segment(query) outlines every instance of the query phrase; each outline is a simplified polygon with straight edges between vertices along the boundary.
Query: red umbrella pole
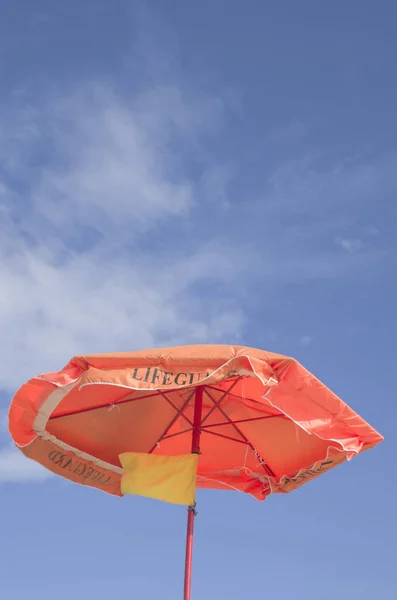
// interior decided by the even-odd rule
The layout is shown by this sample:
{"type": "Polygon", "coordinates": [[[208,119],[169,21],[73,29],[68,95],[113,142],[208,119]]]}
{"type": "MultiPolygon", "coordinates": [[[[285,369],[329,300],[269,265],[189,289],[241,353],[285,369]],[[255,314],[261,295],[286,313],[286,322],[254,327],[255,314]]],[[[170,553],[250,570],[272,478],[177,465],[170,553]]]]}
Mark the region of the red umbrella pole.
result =
{"type": "MultiPolygon", "coordinates": [[[[184,592],[184,600],[190,600],[191,596],[192,555],[193,551],[194,520],[196,515],[195,506],[189,506],[188,511],[186,547],[185,569],[184,592]]],[[[191,452],[198,455],[200,452],[200,443],[201,423],[202,413],[203,391],[203,387],[201,386],[196,388],[194,414],[191,452]]]]}

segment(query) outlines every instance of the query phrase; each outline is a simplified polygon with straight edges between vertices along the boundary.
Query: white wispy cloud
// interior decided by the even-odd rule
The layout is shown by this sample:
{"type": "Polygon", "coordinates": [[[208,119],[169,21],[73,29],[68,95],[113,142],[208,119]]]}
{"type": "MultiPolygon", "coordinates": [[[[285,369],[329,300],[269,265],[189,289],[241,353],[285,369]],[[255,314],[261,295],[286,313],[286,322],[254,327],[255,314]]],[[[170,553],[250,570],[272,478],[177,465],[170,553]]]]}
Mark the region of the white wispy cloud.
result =
{"type": "Polygon", "coordinates": [[[272,144],[276,144],[288,142],[288,143],[295,142],[302,138],[306,136],[308,132],[307,124],[298,120],[296,120],[280,128],[274,130],[269,133],[266,139],[266,141],[272,144]]]}
{"type": "Polygon", "coordinates": [[[106,88],[88,85],[86,90],[24,111],[14,111],[3,124],[3,135],[9,143],[2,147],[3,182],[1,191],[3,217],[0,243],[1,263],[0,327],[7,342],[0,351],[0,381],[3,388],[12,389],[37,372],[58,368],[73,354],[92,351],[124,350],[163,344],[238,338],[243,322],[242,311],[220,296],[207,303],[190,302],[190,289],[202,280],[231,283],[245,265],[237,247],[208,242],[195,243],[174,254],[167,249],[167,236],[174,236],[171,226],[177,227],[203,198],[199,194],[219,195],[222,187],[210,166],[204,166],[198,176],[199,182],[187,175],[181,157],[184,153],[201,154],[200,135],[209,135],[211,119],[218,120],[220,105],[216,98],[203,96],[194,103],[186,103],[179,89],[162,87],[146,91],[128,103],[106,88]],[[165,248],[151,248],[158,238],[165,243],[165,248]],[[143,250],[149,232],[154,237],[143,250]]]}
{"type": "MultiPolygon", "coordinates": [[[[315,147],[309,152],[304,152],[302,156],[291,158],[277,165],[268,178],[266,184],[266,192],[268,200],[268,210],[278,211],[281,205],[285,211],[289,210],[289,216],[298,217],[303,214],[309,224],[320,218],[325,221],[331,218],[332,226],[339,217],[339,223],[346,225],[353,216],[357,220],[358,208],[385,201],[395,191],[397,180],[396,171],[397,157],[392,155],[372,157],[364,157],[354,160],[329,157],[320,146],[316,151],[315,147]]],[[[374,227],[369,220],[366,224],[367,231],[374,227]]]]}
{"type": "MultiPolygon", "coordinates": [[[[381,164],[378,170],[364,165],[348,165],[320,170],[313,157],[281,164],[267,180],[265,188],[255,204],[250,228],[263,220],[264,235],[256,239],[256,255],[242,242],[244,234],[191,243],[188,235],[181,241],[182,251],[171,246],[180,229],[192,230],[197,207],[211,215],[212,203],[228,205],[227,185],[233,175],[228,165],[213,165],[205,156],[205,143],[222,118],[222,101],[210,95],[185,96],[176,86],[155,86],[126,100],[107,87],[89,85],[83,89],[46,100],[42,105],[2,111],[2,142],[0,155],[3,174],[0,190],[1,223],[0,252],[0,326],[6,343],[0,351],[0,381],[3,388],[11,390],[37,372],[59,368],[73,353],[120,350],[164,344],[238,339],[244,326],[243,312],[231,292],[236,281],[249,271],[253,282],[264,281],[267,288],[294,281],[337,276],[368,263],[375,253],[359,238],[335,235],[339,216],[328,217],[338,203],[347,206],[366,199],[380,178],[390,171],[390,163],[381,164]],[[215,290],[206,301],[200,294],[201,284],[215,290]],[[347,253],[335,252],[335,240],[347,253]]],[[[349,221],[349,213],[345,210],[341,225],[349,221]]],[[[251,205],[243,198],[242,207],[251,205]]]]}
{"type": "Polygon", "coordinates": [[[0,449],[0,482],[9,482],[13,483],[22,482],[26,482],[43,481],[51,477],[52,473],[36,462],[28,459],[20,452],[11,446],[0,449]]]}
{"type": "MultiPolygon", "coordinates": [[[[1,109],[0,114],[1,147],[0,152],[1,183],[0,188],[0,327],[4,342],[0,350],[0,388],[11,393],[26,379],[40,372],[61,368],[70,357],[77,353],[127,350],[158,345],[238,339],[243,326],[242,310],[230,301],[227,289],[245,266],[237,245],[196,238],[179,249],[172,239],[186,224],[190,213],[207,198],[225,199],[225,170],[206,161],[200,137],[216,132],[222,113],[222,103],[212,95],[197,94],[194,100],[185,98],[183,91],[174,85],[153,87],[129,98],[121,98],[107,86],[87,85],[85,89],[53,97],[38,105],[1,109]],[[217,288],[209,301],[191,288],[213,281],[217,288]],[[193,164],[196,158],[201,168],[190,174],[186,163],[193,164]]],[[[10,447],[0,449],[0,481],[43,479],[46,473],[10,447]]]]}
{"type": "Polygon", "coordinates": [[[338,238],[336,240],[336,244],[340,246],[344,249],[351,254],[355,253],[359,251],[363,248],[364,244],[364,242],[360,239],[338,238]]]}
{"type": "Polygon", "coordinates": [[[51,477],[52,473],[34,461],[28,459],[9,441],[8,428],[8,416],[6,410],[0,410],[0,483],[35,482],[41,482],[51,477]]]}
{"type": "Polygon", "coordinates": [[[371,267],[393,259],[386,254],[382,245],[382,236],[376,223],[379,205],[384,206],[397,188],[397,158],[392,155],[370,157],[352,161],[329,155],[324,148],[313,146],[312,152],[302,152],[302,156],[281,161],[267,173],[261,190],[247,206],[263,230],[263,254],[275,258],[264,263],[263,271],[268,285],[273,287],[287,283],[365,275],[371,267]]]}
{"type": "Polygon", "coordinates": [[[305,335],[300,338],[300,344],[305,347],[310,345],[313,341],[313,339],[312,337],[308,335],[305,335]]]}

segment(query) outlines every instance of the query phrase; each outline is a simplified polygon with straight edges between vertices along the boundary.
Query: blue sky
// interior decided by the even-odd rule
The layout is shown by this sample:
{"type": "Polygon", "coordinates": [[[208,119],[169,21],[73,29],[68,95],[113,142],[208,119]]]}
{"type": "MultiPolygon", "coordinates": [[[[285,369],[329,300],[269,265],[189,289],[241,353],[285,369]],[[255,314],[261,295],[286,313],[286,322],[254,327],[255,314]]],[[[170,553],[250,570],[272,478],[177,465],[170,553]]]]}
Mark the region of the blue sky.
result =
{"type": "Polygon", "coordinates": [[[188,342],[241,343],[295,356],[383,434],[384,444],[285,497],[272,497],[264,505],[240,494],[199,492],[193,588],[194,600],[267,596],[310,600],[396,598],[395,570],[396,539],[394,458],[396,450],[395,364],[396,306],[397,143],[396,6],[392,1],[286,2],[219,0],[195,2],[70,0],[66,2],[4,0],[0,9],[0,307],[0,422],[0,585],[7,600],[49,597],[64,599],[129,597],[174,599],[181,596],[184,552],[185,512],[178,508],[136,498],[120,500],[55,479],[12,450],[6,427],[7,405],[18,386],[35,373],[61,368],[74,353],[117,351],[188,342]]]}

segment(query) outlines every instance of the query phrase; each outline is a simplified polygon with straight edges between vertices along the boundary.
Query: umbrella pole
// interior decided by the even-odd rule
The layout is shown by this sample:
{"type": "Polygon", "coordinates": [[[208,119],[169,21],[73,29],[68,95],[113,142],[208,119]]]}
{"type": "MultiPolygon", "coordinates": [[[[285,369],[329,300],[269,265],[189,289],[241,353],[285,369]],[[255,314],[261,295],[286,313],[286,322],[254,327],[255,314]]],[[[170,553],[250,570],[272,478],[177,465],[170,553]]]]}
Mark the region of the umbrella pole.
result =
{"type": "MultiPolygon", "coordinates": [[[[185,574],[184,585],[184,600],[190,600],[191,596],[192,557],[193,553],[194,522],[196,514],[195,506],[188,506],[187,532],[186,541],[185,574]]],[[[191,454],[200,454],[200,440],[203,396],[203,386],[197,386],[195,394],[195,400],[193,426],[192,439],[191,454]]]]}

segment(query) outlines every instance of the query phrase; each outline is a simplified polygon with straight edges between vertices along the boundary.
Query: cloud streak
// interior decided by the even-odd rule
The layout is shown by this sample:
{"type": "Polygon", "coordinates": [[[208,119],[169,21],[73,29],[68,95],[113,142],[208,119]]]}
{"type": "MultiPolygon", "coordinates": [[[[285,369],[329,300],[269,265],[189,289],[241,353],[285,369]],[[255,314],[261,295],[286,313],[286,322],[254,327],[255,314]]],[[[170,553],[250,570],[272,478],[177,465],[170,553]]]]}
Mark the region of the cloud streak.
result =
{"type": "Polygon", "coordinates": [[[0,275],[1,279],[0,324],[7,343],[0,352],[0,379],[2,388],[11,390],[37,372],[59,368],[73,353],[120,350],[164,344],[217,341],[238,342],[245,327],[241,299],[251,286],[260,284],[265,292],[283,284],[321,278],[334,278],[365,266],[378,258],[362,231],[357,232],[349,207],[373,197],[380,177],[392,182],[391,161],[375,167],[347,164],[320,170],[314,157],[280,164],[267,179],[261,195],[237,201],[226,192],[235,174],[227,164],[214,164],[205,149],[212,133],[218,134],[224,106],[219,98],[201,93],[194,100],[175,85],[153,87],[125,100],[107,86],[89,85],[84,89],[47,100],[41,105],[2,113],[1,195],[0,275]],[[229,220],[219,228],[211,224],[221,209],[229,220]],[[194,223],[205,224],[206,237],[198,235],[194,223]],[[343,214],[334,208],[343,203],[343,214]]]}
{"type": "Polygon", "coordinates": [[[53,475],[46,469],[39,464],[26,458],[21,452],[12,447],[7,447],[0,450],[0,482],[6,483],[37,482],[41,482],[46,480],[53,475]]]}
{"type": "MultiPolygon", "coordinates": [[[[183,153],[203,157],[199,137],[209,135],[209,122],[218,117],[219,103],[210,97],[195,105],[186,104],[181,93],[173,87],[146,91],[128,105],[106,88],[88,86],[86,90],[38,108],[28,110],[4,125],[9,131],[9,150],[3,148],[3,183],[2,194],[1,276],[0,324],[8,343],[0,352],[0,380],[3,388],[12,389],[37,372],[61,367],[71,354],[93,351],[126,350],[160,344],[236,340],[244,323],[240,308],[228,300],[227,288],[245,267],[238,248],[197,239],[181,251],[172,251],[172,237],[179,224],[182,230],[188,214],[201,202],[200,187],[181,164],[183,153]],[[190,302],[190,289],[202,281],[224,283],[225,289],[209,304],[190,302]],[[157,247],[160,239],[166,243],[165,247],[157,247]],[[17,177],[17,186],[9,184],[17,177]],[[168,229],[171,241],[167,244],[168,229]]],[[[205,181],[206,195],[219,194],[219,183],[211,166],[204,166],[197,179],[205,181]]]]}
{"type": "MultiPolygon", "coordinates": [[[[243,313],[237,303],[231,300],[230,288],[246,266],[241,251],[236,245],[192,235],[190,216],[207,197],[224,198],[225,171],[222,165],[212,165],[207,159],[202,141],[218,130],[222,115],[222,102],[209,94],[197,94],[194,99],[186,97],[182,87],[161,85],[146,89],[128,98],[120,96],[107,86],[89,85],[77,92],[71,90],[39,104],[0,109],[1,148],[0,153],[0,327],[7,342],[0,350],[0,387],[8,396],[28,378],[40,372],[61,368],[71,356],[77,353],[128,350],[159,345],[238,340],[244,325],[243,313]],[[177,236],[191,237],[190,243],[174,243],[177,236]],[[207,293],[196,293],[204,285],[207,293]]],[[[0,450],[0,481],[44,480],[47,473],[8,446],[0,450]]]]}

